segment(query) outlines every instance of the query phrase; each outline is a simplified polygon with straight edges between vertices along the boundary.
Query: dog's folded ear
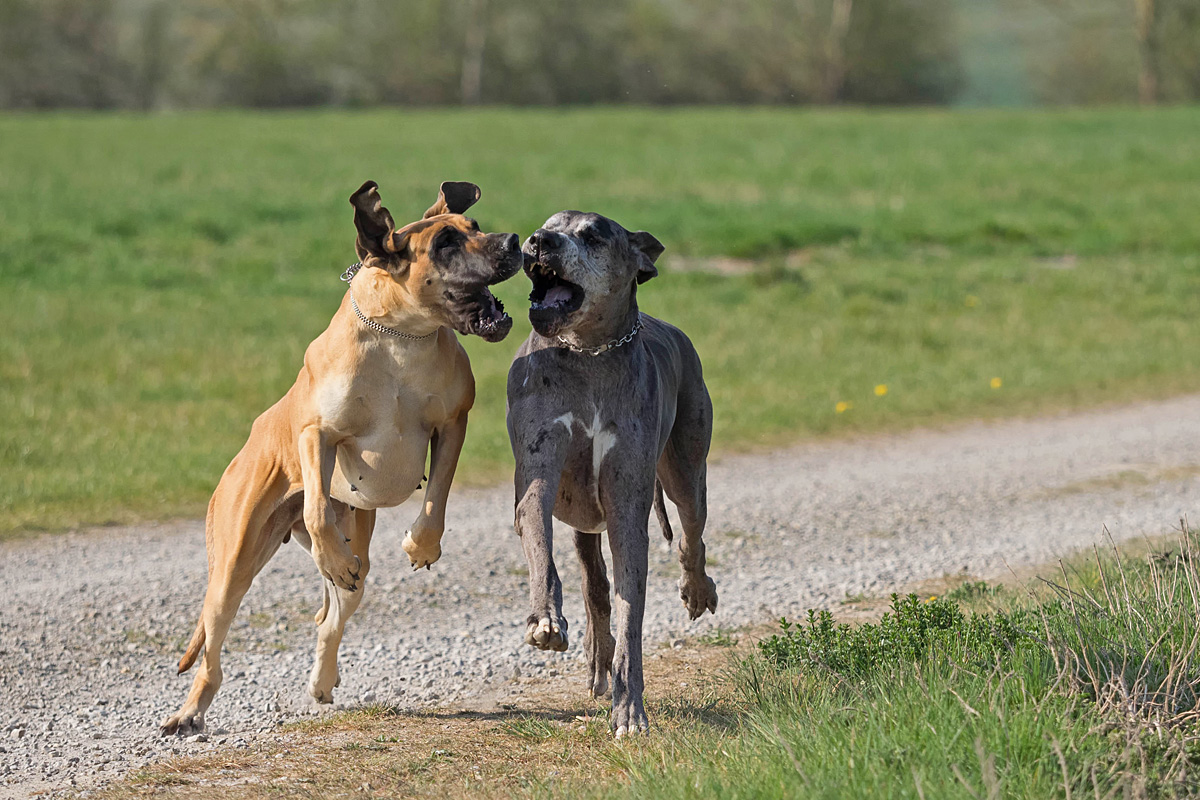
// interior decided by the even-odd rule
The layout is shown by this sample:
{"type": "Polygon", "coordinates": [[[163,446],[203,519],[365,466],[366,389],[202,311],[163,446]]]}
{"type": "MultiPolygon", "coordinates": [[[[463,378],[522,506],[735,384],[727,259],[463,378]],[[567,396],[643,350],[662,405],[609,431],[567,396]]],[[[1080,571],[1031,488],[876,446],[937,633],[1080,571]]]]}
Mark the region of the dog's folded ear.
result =
{"type": "Polygon", "coordinates": [[[354,222],[357,232],[356,249],[360,260],[370,256],[385,258],[395,255],[405,248],[404,237],[396,234],[394,221],[388,209],[382,206],[377,184],[373,181],[366,181],[350,198],[350,202],[354,209],[354,222]]]}
{"type": "Polygon", "coordinates": [[[658,275],[655,262],[665,249],[659,240],[650,233],[642,231],[628,233],[629,242],[633,247],[638,259],[637,283],[641,284],[658,275]]]}
{"type": "Polygon", "coordinates": [[[467,182],[448,181],[441,184],[437,201],[424,213],[423,218],[428,218],[446,213],[462,214],[479,200],[481,196],[481,190],[477,185],[467,182]]]}

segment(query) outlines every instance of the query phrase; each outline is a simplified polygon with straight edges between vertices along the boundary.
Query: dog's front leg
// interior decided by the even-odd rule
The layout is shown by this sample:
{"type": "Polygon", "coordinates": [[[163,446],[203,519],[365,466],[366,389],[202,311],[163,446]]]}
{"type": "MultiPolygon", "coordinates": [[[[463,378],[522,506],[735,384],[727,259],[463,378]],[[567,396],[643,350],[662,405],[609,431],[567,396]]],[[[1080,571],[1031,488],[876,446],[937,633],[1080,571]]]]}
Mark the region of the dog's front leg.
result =
{"type": "Polygon", "coordinates": [[[311,555],[322,575],[336,585],[349,591],[357,591],[360,576],[361,562],[348,545],[349,540],[341,533],[330,496],[330,489],[336,453],[326,434],[317,425],[309,425],[299,434],[298,445],[304,491],[304,523],[312,541],[311,555]]]}
{"type": "Polygon", "coordinates": [[[445,529],[445,513],[448,495],[465,438],[468,414],[464,412],[435,432],[431,440],[430,471],[421,512],[406,535],[402,545],[414,568],[428,567],[439,559],[441,554],[440,542],[445,529]]]}
{"type": "Polygon", "coordinates": [[[523,449],[514,448],[517,456],[515,526],[522,543],[529,569],[531,613],[527,620],[526,642],[538,649],[564,651],[568,648],[567,624],[562,614],[562,587],[552,556],[553,514],[569,437],[561,426],[555,425],[550,430],[540,431],[533,444],[523,449]]]}

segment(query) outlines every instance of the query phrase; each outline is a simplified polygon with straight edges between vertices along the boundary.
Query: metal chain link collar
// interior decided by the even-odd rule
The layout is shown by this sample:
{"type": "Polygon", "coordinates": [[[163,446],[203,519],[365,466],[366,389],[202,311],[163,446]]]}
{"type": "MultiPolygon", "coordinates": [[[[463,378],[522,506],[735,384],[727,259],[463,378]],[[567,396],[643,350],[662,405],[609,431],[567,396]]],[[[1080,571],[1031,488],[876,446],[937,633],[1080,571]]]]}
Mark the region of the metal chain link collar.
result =
{"type": "Polygon", "coordinates": [[[632,329],[622,337],[596,347],[581,347],[573,344],[562,336],[557,337],[559,342],[568,349],[575,352],[596,356],[608,351],[618,348],[632,341],[639,332],[643,326],[643,316],[640,312],[632,329]]]}
{"type": "MultiPolygon", "coordinates": [[[[378,332],[405,339],[418,341],[427,339],[437,334],[437,329],[425,335],[419,336],[411,334],[395,329],[387,327],[366,317],[359,309],[351,289],[350,297],[353,310],[360,321],[369,328],[378,332]]],[[[363,264],[359,261],[345,270],[340,279],[349,285],[363,264]]]]}

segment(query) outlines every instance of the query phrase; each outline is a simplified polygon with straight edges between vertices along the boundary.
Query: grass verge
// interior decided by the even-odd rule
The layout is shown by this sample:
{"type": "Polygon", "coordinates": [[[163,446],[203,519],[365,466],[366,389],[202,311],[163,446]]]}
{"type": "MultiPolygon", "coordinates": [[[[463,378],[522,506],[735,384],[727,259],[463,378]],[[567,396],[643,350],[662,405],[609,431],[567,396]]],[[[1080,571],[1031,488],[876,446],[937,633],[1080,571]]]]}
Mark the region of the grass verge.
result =
{"type": "Polygon", "coordinates": [[[744,709],[735,737],[722,737],[708,731],[673,741],[661,751],[671,758],[657,762],[632,754],[621,762],[631,778],[630,797],[869,797],[873,798],[1000,797],[1192,797],[1200,787],[1194,774],[1200,760],[1195,728],[1200,670],[1195,660],[1200,627],[1200,572],[1196,565],[1198,539],[1186,530],[1171,548],[1136,559],[1114,552],[1074,561],[1033,589],[1005,592],[981,583],[969,583],[940,598],[894,597],[892,610],[878,622],[853,627],[837,623],[824,611],[761,642],[757,656],[743,662],[730,688],[744,709]],[[966,612],[960,604],[991,610],[966,612]]]}
{"type": "Polygon", "coordinates": [[[1200,742],[1196,735],[1200,685],[1200,539],[1185,527],[1177,539],[1134,555],[1099,551],[1060,565],[1056,574],[1014,587],[968,582],[939,597],[893,596],[891,610],[872,621],[848,626],[821,612],[757,640],[723,634],[678,650],[651,651],[647,682],[654,733],[648,738],[617,743],[609,739],[604,709],[581,702],[562,679],[530,685],[516,707],[489,712],[441,712],[413,715],[375,708],[294,728],[276,751],[194,759],[167,764],[107,793],[117,798],[153,793],[202,797],[467,796],[686,798],[899,798],[1194,797],[1199,790],[1200,742]]]}

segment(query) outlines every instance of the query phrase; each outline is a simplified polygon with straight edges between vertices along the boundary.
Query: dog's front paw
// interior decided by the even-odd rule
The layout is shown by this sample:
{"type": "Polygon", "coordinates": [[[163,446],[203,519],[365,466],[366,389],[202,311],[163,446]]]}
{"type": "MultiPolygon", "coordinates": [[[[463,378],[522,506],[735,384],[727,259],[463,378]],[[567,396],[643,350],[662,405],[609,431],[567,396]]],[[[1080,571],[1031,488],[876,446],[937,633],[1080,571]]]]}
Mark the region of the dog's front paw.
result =
{"type": "Polygon", "coordinates": [[[409,558],[414,570],[424,567],[429,568],[431,564],[437,562],[441,555],[440,541],[435,540],[431,543],[420,544],[413,539],[411,531],[406,533],[402,546],[409,558]]]}
{"type": "Polygon", "coordinates": [[[361,563],[359,557],[350,552],[349,548],[344,546],[338,552],[331,552],[327,549],[318,547],[314,539],[312,551],[312,556],[321,575],[339,587],[352,592],[358,590],[360,581],[361,563]]]}
{"type": "Polygon", "coordinates": [[[617,739],[629,736],[635,736],[648,733],[649,729],[648,719],[644,710],[642,700],[638,699],[628,699],[623,702],[614,702],[611,717],[611,727],[617,739]]]}
{"type": "Polygon", "coordinates": [[[164,737],[174,735],[184,737],[203,732],[205,725],[203,713],[193,709],[189,710],[186,706],[164,720],[160,725],[160,736],[164,737]]]}
{"type": "Polygon", "coordinates": [[[526,643],[539,649],[545,650],[564,651],[568,650],[567,626],[566,621],[559,616],[553,620],[547,616],[539,617],[535,615],[531,615],[528,620],[527,631],[525,637],[526,643]]]}
{"type": "Polygon", "coordinates": [[[717,607],[718,598],[714,581],[701,571],[693,572],[685,570],[679,581],[680,596],[683,603],[687,609],[691,619],[695,620],[707,610],[715,614],[717,607]]]}

